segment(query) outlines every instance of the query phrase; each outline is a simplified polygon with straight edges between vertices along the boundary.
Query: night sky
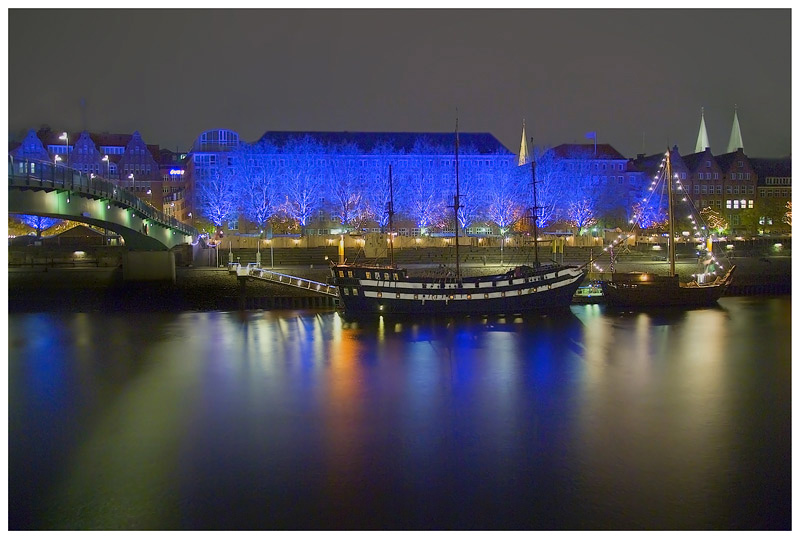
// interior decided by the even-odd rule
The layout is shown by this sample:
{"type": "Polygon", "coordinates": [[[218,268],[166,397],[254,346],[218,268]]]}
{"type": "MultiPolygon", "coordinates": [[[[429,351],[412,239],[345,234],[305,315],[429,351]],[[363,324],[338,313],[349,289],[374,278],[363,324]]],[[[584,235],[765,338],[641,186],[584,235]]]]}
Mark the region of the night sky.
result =
{"type": "Polygon", "coordinates": [[[746,153],[752,157],[782,157],[791,153],[791,10],[403,10],[9,10],[9,138],[46,123],[56,130],[128,133],[138,130],[147,143],[187,150],[201,130],[231,128],[251,142],[268,130],[452,132],[457,108],[461,132],[491,132],[516,154],[523,117],[536,144],[587,143],[586,132],[597,131],[599,143],[609,143],[628,158],[642,152],[656,153],[676,143],[683,154],[693,153],[703,107],[713,153],[725,153],[736,104],[746,153]]]}

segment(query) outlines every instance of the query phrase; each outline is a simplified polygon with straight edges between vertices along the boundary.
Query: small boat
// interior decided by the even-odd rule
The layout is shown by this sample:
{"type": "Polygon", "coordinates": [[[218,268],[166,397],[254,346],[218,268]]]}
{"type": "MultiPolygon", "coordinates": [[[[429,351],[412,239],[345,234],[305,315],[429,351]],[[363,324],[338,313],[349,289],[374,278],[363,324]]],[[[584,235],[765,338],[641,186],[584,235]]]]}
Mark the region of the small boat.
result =
{"type": "Polygon", "coordinates": [[[390,199],[387,212],[389,216],[389,243],[390,263],[386,265],[379,264],[347,263],[342,259],[331,267],[331,283],[337,287],[340,303],[346,316],[375,316],[383,314],[418,315],[465,315],[522,314],[534,311],[545,312],[568,308],[578,287],[586,275],[586,269],[581,267],[539,263],[537,246],[535,162],[531,162],[534,202],[533,229],[535,259],[534,266],[521,265],[499,274],[464,278],[461,274],[458,251],[458,211],[459,207],[458,164],[458,129],[456,123],[455,144],[455,165],[456,193],[454,197],[456,269],[440,268],[435,276],[410,276],[406,269],[399,268],[394,264],[392,223],[393,203],[391,165],[389,169],[390,199]]]}
{"type": "Polygon", "coordinates": [[[675,240],[672,177],[670,158],[670,151],[665,154],[664,179],[668,187],[669,257],[669,275],[662,275],[646,272],[613,273],[611,281],[602,281],[603,294],[607,305],[614,307],[692,307],[712,305],[724,294],[731,282],[736,266],[734,265],[722,276],[702,274],[694,281],[686,283],[680,282],[675,270],[675,240]]]}
{"type": "Polygon", "coordinates": [[[594,282],[583,286],[579,286],[574,295],[573,299],[573,303],[578,304],[592,304],[604,302],[602,284],[594,282]]]}

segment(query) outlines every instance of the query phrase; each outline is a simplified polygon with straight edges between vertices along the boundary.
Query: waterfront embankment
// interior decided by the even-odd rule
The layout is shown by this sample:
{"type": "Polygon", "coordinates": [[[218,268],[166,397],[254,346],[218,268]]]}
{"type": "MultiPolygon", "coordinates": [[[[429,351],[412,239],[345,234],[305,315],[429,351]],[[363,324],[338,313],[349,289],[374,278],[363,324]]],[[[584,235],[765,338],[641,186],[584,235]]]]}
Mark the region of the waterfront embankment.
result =
{"type": "MultiPolygon", "coordinates": [[[[130,283],[122,281],[122,269],[115,267],[77,268],[61,267],[8,268],[9,291],[9,312],[61,311],[73,312],[116,311],[188,311],[231,310],[239,308],[242,298],[236,277],[223,268],[177,268],[175,283],[130,283]]],[[[759,294],[791,294],[791,258],[783,256],[738,258],[733,261],[737,266],[734,283],[728,295],[759,294]]],[[[245,288],[244,304],[246,308],[329,306],[331,301],[307,299],[320,297],[306,291],[248,278],[245,288]]],[[[281,272],[323,282],[329,277],[329,268],[315,266],[289,266],[274,269],[281,272]]],[[[659,272],[664,270],[664,264],[654,261],[638,261],[617,263],[616,271],[642,271],[659,272]]],[[[503,268],[494,265],[468,264],[461,267],[466,275],[486,274],[503,268]]],[[[699,270],[696,262],[684,261],[677,265],[678,272],[684,277],[699,270]]],[[[411,273],[437,272],[439,265],[413,265],[408,268],[411,273]]]]}

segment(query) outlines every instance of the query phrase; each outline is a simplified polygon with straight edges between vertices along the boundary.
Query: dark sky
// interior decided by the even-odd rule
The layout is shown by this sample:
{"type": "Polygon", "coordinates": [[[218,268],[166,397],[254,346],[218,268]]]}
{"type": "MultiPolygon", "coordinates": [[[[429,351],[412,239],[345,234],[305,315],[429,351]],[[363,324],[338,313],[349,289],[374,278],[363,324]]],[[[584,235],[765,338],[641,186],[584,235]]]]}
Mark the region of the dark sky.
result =
{"type": "Polygon", "coordinates": [[[9,14],[9,137],[44,124],[63,131],[89,130],[128,133],[138,129],[147,143],[187,150],[201,130],[221,127],[236,130],[246,140],[255,140],[266,130],[399,131],[453,131],[457,107],[462,132],[491,132],[513,151],[518,152],[522,118],[538,145],[555,145],[567,142],[591,142],[583,136],[591,130],[626,156],[663,151],[668,144],[677,144],[683,154],[693,153],[703,106],[713,153],[725,153],[737,104],[745,151],[751,157],[785,156],[791,153],[791,10],[398,10],[32,10],[10,9],[9,14]]]}

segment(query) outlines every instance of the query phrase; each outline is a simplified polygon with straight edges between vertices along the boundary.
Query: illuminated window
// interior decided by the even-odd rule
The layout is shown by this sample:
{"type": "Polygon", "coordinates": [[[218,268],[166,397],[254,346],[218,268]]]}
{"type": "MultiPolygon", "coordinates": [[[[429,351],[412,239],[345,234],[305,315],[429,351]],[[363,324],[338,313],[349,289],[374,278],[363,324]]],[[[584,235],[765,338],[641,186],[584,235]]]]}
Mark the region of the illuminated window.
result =
{"type": "Polygon", "coordinates": [[[370,279],[372,278],[371,273],[372,272],[368,271],[366,273],[366,279],[370,279]]]}

